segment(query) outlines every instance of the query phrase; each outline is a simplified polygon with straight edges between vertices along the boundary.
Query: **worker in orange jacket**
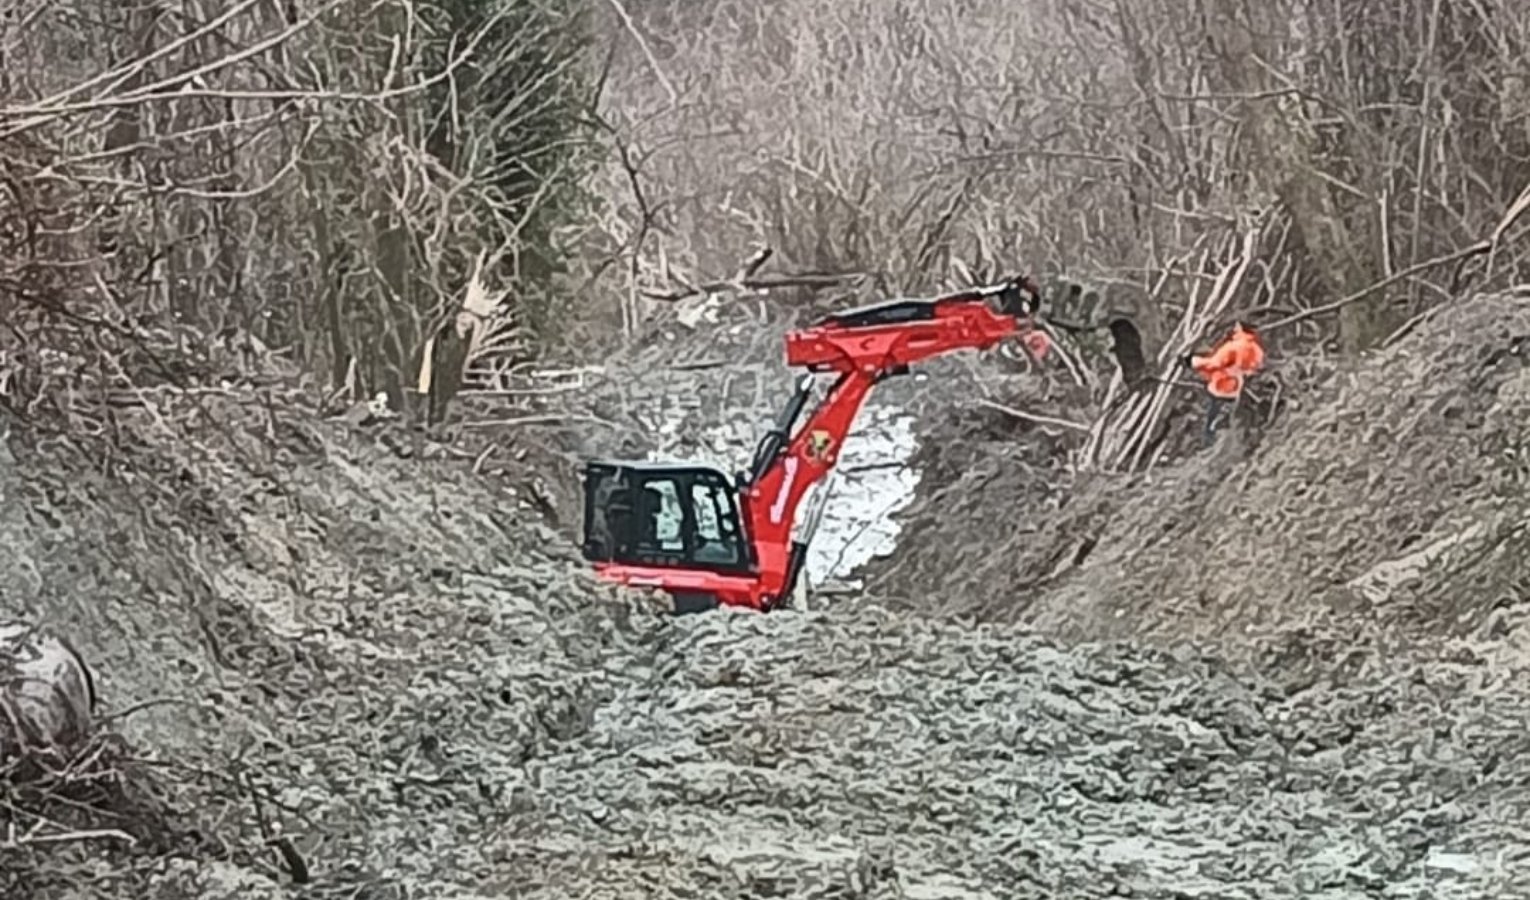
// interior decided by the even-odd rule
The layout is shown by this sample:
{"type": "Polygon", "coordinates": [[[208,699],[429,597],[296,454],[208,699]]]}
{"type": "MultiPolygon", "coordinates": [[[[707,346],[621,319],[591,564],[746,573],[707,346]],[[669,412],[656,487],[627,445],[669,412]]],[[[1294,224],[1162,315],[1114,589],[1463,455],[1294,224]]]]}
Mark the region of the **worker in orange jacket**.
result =
{"type": "Polygon", "coordinates": [[[1187,354],[1181,361],[1205,382],[1208,398],[1207,417],[1203,434],[1203,443],[1209,445],[1214,437],[1218,417],[1227,404],[1240,398],[1247,377],[1262,369],[1265,361],[1265,351],[1256,333],[1241,323],[1236,323],[1231,334],[1208,354],[1187,354]]]}

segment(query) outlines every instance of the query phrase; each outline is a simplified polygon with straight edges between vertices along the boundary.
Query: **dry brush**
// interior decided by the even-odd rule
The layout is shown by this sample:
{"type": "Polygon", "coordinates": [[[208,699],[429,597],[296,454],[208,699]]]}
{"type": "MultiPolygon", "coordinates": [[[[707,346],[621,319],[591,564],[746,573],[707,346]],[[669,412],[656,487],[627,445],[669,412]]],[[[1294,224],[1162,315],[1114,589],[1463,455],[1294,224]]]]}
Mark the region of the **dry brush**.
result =
{"type": "MultiPolygon", "coordinates": [[[[862,272],[881,291],[930,291],[1019,269],[1081,281],[1092,288],[1054,312],[1081,328],[1066,341],[1093,369],[1067,378],[1088,387],[1085,418],[1111,408],[1112,370],[1105,342],[1093,333],[1115,312],[1135,318],[1154,357],[1212,339],[1237,316],[1265,328],[1278,357],[1376,347],[1467,289],[1493,290],[1526,275],[1523,210],[1530,197],[1530,24],[1512,2],[1334,3],[1306,0],[1248,4],[1217,0],[1050,0],[1018,6],[996,0],[782,0],[766,3],[612,0],[617,62],[605,105],[624,149],[623,165],[611,168],[607,193],[624,199],[621,238],[639,288],[732,269],[748,245],[774,246],[781,267],[814,273],[862,272]],[[1250,233],[1259,235],[1235,285],[1215,285],[1250,233]],[[1192,308],[1196,294],[1225,288],[1214,316],[1192,308]]],[[[663,302],[636,302],[625,321],[663,310],[663,302]]],[[[1117,461],[1151,457],[1132,449],[1117,461]]]]}
{"type": "Polygon", "coordinates": [[[70,4],[25,2],[0,24],[0,285],[11,401],[19,408],[51,393],[41,385],[91,359],[129,381],[232,377],[261,363],[307,374],[314,393],[344,390],[357,399],[384,394],[396,409],[426,397],[435,418],[473,355],[513,362],[531,355],[527,332],[542,324],[575,235],[567,231],[584,202],[581,185],[593,145],[580,118],[592,88],[579,0],[535,5],[455,0],[428,3],[243,0],[229,5],[137,3],[100,11],[70,4]]]}

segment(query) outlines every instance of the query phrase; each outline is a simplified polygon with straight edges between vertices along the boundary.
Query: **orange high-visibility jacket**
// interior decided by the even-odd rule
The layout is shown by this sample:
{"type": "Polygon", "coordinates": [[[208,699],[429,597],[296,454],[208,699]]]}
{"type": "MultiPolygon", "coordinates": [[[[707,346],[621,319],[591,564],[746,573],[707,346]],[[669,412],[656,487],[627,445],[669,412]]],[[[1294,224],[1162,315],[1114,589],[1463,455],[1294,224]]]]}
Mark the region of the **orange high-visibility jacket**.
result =
{"type": "Polygon", "coordinates": [[[1190,365],[1206,382],[1208,392],[1219,399],[1234,399],[1240,396],[1245,377],[1261,369],[1265,360],[1265,352],[1257,337],[1253,332],[1238,324],[1230,336],[1208,354],[1193,356],[1190,365]]]}

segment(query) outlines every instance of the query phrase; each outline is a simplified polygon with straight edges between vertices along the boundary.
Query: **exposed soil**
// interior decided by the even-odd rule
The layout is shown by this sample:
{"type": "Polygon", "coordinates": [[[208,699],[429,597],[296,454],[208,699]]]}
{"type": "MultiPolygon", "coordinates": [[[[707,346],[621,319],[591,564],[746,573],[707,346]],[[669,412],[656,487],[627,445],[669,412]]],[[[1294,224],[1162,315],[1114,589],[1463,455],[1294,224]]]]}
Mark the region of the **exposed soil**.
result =
{"type": "MultiPolygon", "coordinates": [[[[899,578],[902,603],[847,602],[816,611],[661,618],[643,598],[598,587],[577,562],[570,483],[575,454],[705,444],[704,434],[661,436],[640,418],[661,393],[704,423],[790,382],[760,351],[752,364],[686,374],[661,367],[684,356],[672,343],[606,365],[616,375],[578,405],[612,424],[513,431],[484,467],[382,424],[322,423],[291,399],[230,390],[120,411],[109,440],[11,419],[0,467],[0,607],[65,628],[97,670],[101,697],[127,744],[110,749],[123,786],[67,813],[75,828],[123,829],[139,843],[102,838],[0,850],[0,893],[7,897],[760,898],[1260,897],[1506,897],[1522,887],[1530,702],[1510,647],[1525,589],[1525,456],[1530,376],[1513,353],[1485,362],[1530,330],[1528,302],[1503,296],[1471,302],[1378,359],[1334,377],[1245,457],[1234,445],[1131,484],[1081,484],[1058,510],[1029,502],[1044,485],[947,432],[932,445],[972,455],[941,505],[916,514],[884,587],[899,578]],[[1480,554],[1425,562],[1411,582],[1382,565],[1465,532],[1480,554]],[[280,825],[313,877],[298,888],[264,839],[280,825]],[[1041,582],[1045,561],[1094,536],[1082,562],[1041,582]],[[1362,622],[1400,645],[1396,653],[1354,643],[1362,622]],[[1199,649],[1172,646],[1179,633],[1208,638],[1199,649]],[[991,620],[981,626],[934,614],[942,609],[991,620]]],[[[66,818],[59,792],[26,795],[27,810],[66,818]]]]}
{"type": "MultiPolygon", "coordinates": [[[[968,421],[933,442],[926,493],[906,517],[904,549],[878,572],[878,588],[925,608],[919,597],[943,597],[942,609],[983,619],[1022,622],[1061,637],[1208,638],[1232,647],[1248,636],[1296,627],[1413,641],[1475,636],[1494,642],[1515,641],[1530,606],[1530,562],[1521,551],[1530,534],[1530,292],[1464,301],[1375,357],[1338,369],[1286,361],[1287,411],[1252,444],[1231,432],[1216,447],[1140,476],[1086,476],[1075,481],[1024,463],[1031,436],[979,434],[968,421]],[[986,536],[983,540],[954,541],[961,534],[986,536]]],[[[1188,416],[1176,426],[1192,433],[1200,424],[1188,416]]]]}

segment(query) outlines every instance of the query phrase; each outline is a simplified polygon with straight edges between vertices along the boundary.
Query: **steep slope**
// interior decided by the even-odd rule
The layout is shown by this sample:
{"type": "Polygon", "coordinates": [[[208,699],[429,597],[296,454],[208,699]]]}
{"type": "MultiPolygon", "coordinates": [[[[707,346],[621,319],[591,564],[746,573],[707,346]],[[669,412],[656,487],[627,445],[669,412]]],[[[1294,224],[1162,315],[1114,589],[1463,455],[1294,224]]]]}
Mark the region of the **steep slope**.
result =
{"type": "Polygon", "coordinates": [[[528,509],[507,516],[508,494],[454,463],[401,458],[374,439],[282,413],[275,418],[274,479],[244,473],[262,460],[239,455],[207,429],[195,460],[168,446],[143,446],[106,479],[15,433],[7,509],[6,598],[69,628],[99,667],[107,707],[129,711],[120,722],[137,755],[155,762],[124,769],[162,819],[122,821],[107,807],[75,822],[140,834],[136,848],[89,840],[34,849],[0,864],[8,897],[287,897],[257,820],[262,815],[289,834],[312,872],[303,897],[1007,897],[1040,891],[1075,896],[1263,897],[1294,888],[1321,898],[1385,889],[1385,897],[1502,895],[1519,847],[1505,823],[1526,805],[1525,689],[1468,664],[1357,661],[1343,670],[1293,659],[1300,687],[1236,674],[1211,657],[1114,644],[1061,646],[1009,628],[971,629],[858,607],[765,617],[730,613],[668,621],[593,587],[528,509]]]}
{"type": "MultiPolygon", "coordinates": [[[[636,620],[582,576],[565,541],[498,481],[470,476],[462,463],[420,460],[398,434],[360,435],[265,398],[230,392],[158,403],[155,412],[123,411],[108,455],[106,442],[11,421],[0,520],[0,589],[5,617],[45,623],[69,634],[96,672],[105,713],[148,764],[130,769],[150,798],[121,820],[115,808],[96,808],[92,827],[126,829],[149,850],[225,860],[274,876],[271,858],[252,840],[261,814],[297,835],[298,848],[326,884],[387,885],[402,871],[419,890],[439,890],[475,869],[476,846],[422,850],[448,835],[481,828],[512,790],[524,763],[583,730],[601,699],[600,669],[641,653],[655,622],[636,620]],[[163,822],[145,819],[147,808],[166,814],[163,822]]],[[[9,872],[18,896],[53,897],[81,887],[81,870],[68,862],[113,853],[93,896],[120,896],[159,880],[108,839],[39,846],[31,866],[9,872]]],[[[219,868],[175,866],[170,881],[217,879],[219,868]]],[[[186,887],[161,886],[161,896],[216,896],[186,887]]]]}
{"type": "Polygon", "coordinates": [[[1025,623],[1065,636],[1191,636],[1227,639],[1299,626],[1415,638],[1443,635],[1503,634],[1523,621],[1530,592],[1530,563],[1521,551],[1530,533],[1530,290],[1474,298],[1444,312],[1389,349],[1332,373],[1249,452],[1233,437],[1212,450],[1137,478],[1093,476],[1072,484],[1060,509],[1048,511],[1026,501],[1037,495],[1023,467],[1009,467],[994,444],[909,515],[904,546],[879,576],[882,590],[955,613],[1025,623]]]}
{"type": "MultiPolygon", "coordinates": [[[[658,618],[641,598],[601,589],[582,572],[555,507],[529,499],[523,484],[569,477],[560,446],[581,440],[559,430],[503,436],[524,459],[500,475],[474,474],[474,461],[384,424],[320,422],[290,397],[227,389],[118,409],[111,430],[9,418],[0,486],[0,598],[5,614],[62,626],[96,666],[104,705],[130,746],[99,748],[129,789],[66,800],[58,788],[13,790],[11,804],[23,834],[40,813],[78,829],[121,829],[138,843],[97,836],[23,847],[0,857],[0,894],[50,898],[485,897],[1003,898],[1027,895],[1181,897],[1505,896],[1523,852],[1514,829],[1530,802],[1524,680],[1471,656],[1448,659],[1351,653],[1341,641],[1254,642],[1282,665],[1280,679],[1234,670],[1212,654],[1117,643],[1057,643],[1012,626],[969,627],[859,604],[806,613],[658,618]],[[267,842],[279,829],[307,863],[312,882],[296,890],[267,842]]],[[[954,589],[937,597],[955,607],[970,602],[954,589]]]]}

